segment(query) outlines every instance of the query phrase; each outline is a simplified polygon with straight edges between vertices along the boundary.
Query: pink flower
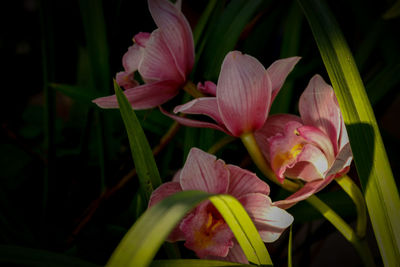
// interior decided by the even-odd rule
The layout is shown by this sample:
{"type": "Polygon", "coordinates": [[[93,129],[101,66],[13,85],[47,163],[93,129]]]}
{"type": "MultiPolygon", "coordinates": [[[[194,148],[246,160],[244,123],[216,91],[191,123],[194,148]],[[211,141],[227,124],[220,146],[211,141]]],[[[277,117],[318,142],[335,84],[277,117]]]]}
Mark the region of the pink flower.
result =
{"type": "MultiPolygon", "coordinates": [[[[194,61],[194,47],[191,28],[185,17],[180,10],[180,0],[174,5],[169,0],[149,0],[148,3],[150,12],[158,28],[151,33],[138,33],[133,37],[134,45],[130,47],[123,57],[123,64],[125,71],[118,73],[116,77],[117,83],[126,89],[124,92],[134,109],[142,109],[151,108],[164,103],[176,95],[181,87],[185,84],[186,78],[191,71],[194,61]],[[145,83],[141,86],[134,79],[134,74],[137,70],[139,72],[145,83]]],[[[93,102],[103,108],[118,108],[118,103],[115,95],[95,99],[93,102]]]]}
{"type": "MultiPolygon", "coordinates": [[[[221,160],[217,160],[215,156],[202,151],[196,148],[192,148],[183,168],[174,178],[172,182],[164,183],[152,193],[149,204],[149,208],[168,196],[183,190],[199,190],[216,194],[230,194],[238,199],[251,217],[264,242],[274,242],[280,235],[293,221],[293,217],[284,210],[276,207],[269,197],[269,186],[258,178],[255,174],[234,165],[227,165],[221,160]]],[[[180,240],[185,240],[184,246],[196,252],[198,258],[217,258],[232,261],[247,263],[246,257],[235,239],[233,234],[220,214],[209,200],[199,205],[184,218],[166,240],[173,242],[180,240]]]]}
{"type": "Polygon", "coordinates": [[[255,133],[255,137],[271,167],[280,181],[284,181],[285,177],[300,179],[307,183],[301,189],[284,200],[275,203],[281,207],[287,208],[321,190],[335,178],[344,175],[349,169],[352,159],[352,154],[344,122],[332,87],[325,83],[321,76],[315,75],[310,81],[300,98],[299,105],[300,117],[294,115],[282,114],[270,116],[264,126],[255,133]]]}
{"type": "Polygon", "coordinates": [[[252,132],[260,128],[266,121],[270,108],[272,102],[282,86],[287,76],[297,62],[301,58],[297,57],[288,58],[276,61],[266,70],[260,62],[255,58],[237,51],[232,51],[227,54],[222,64],[220,73],[217,85],[207,81],[204,85],[198,85],[200,91],[210,94],[212,97],[203,97],[195,99],[183,105],[177,106],[174,110],[175,113],[200,114],[209,116],[216,122],[214,123],[194,120],[177,116],[163,112],[183,125],[195,127],[203,127],[217,129],[233,136],[238,137],[245,133],[252,132]]]}

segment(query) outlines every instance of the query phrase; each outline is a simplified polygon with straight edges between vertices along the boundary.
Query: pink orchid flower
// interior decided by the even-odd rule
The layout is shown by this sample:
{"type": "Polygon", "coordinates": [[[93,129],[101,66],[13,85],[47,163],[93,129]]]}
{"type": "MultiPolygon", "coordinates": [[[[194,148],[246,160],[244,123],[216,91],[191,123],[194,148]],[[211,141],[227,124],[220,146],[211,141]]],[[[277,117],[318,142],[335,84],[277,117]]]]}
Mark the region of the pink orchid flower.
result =
{"type": "Polygon", "coordinates": [[[276,61],[266,70],[258,60],[251,56],[243,54],[238,51],[232,51],[227,54],[222,64],[220,74],[216,85],[208,81],[203,85],[198,86],[199,90],[212,96],[209,97],[203,97],[195,99],[183,105],[175,107],[174,112],[176,113],[180,112],[188,114],[196,114],[207,115],[213,119],[215,123],[195,120],[181,117],[164,112],[166,115],[187,126],[213,128],[224,132],[235,137],[239,137],[243,134],[255,131],[261,127],[266,121],[270,108],[272,102],[282,86],[287,76],[299,60],[299,57],[293,57],[276,61]]]}
{"type": "MultiPolygon", "coordinates": [[[[125,71],[117,73],[116,80],[118,84],[126,89],[124,92],[129,101],[135,109],[142,109],[151,108],[164,103],[178,94],[179,90],[186,82],[186,78],[191,71],[194,63],[194,47],[191,28],[188,22],[180,10],[181,1],[179,0],[175,5],[167,0],[149,0],[148,4],[150,12],[158,28],[151,33],[138,33],[133,37],[134,45],[130,47],[123,57],[122,61],[125,71]],[[141,86],[134,79],[134,74],[137,70],[139,72],[145,83],[141,86]]],[[[93,102],[103,108],[118,108],[118,103],[115,95],[95,99],[93,102]]]]}
{"type": "MultiPolygon", "coordinates": [[[[281,234],[293,221],[293,217],[283,209],[276,207],[268,196],[270,190],[268,185],[258,178],[255,174],[234,165],[227,165],[221,160],[217,160],[215,156],[196,148],[192,148],[182,170],[177,173],[172,182],[164,183],[152,193],[149,204],[149,208],[168,196],[183,190],[199,190],[215,194],[229,194],[237,198],[245,208],[259,232],[264,242],[274,242],[281,234]]],[[[247,263],[247,260],[230,229],[220,214],[209,200],[199,205],[184,218],[169,236],[167,241],[173,242],[185,239],[184,245],[195,252],[199,258],[223,259],[229,261],[247,263]]]]}
{"type": "Polygon", "coordinates": [[[352,154],[344,122],[332,87],[325,83],[321,76],[315,75],[310,81],[300,98],[299,105],[299,110],[301,117],[287,114],[271,115],[261,129],[255,133],[255,137],[272,169],[281,182],[287,177],[300,179],[306,183],[301,189],[284,200],[276,202],[279,207],[287,208],[321,190],[335,178],[343,175],[348,172],[352,159],[352,154]]]}

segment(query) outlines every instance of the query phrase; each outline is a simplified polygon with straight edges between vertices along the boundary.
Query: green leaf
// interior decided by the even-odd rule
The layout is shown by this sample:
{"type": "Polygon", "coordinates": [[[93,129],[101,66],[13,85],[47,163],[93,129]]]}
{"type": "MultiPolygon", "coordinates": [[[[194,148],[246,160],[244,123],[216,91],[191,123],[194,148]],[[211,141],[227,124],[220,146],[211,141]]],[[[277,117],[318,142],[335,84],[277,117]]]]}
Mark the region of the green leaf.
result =
{"type": "Polygon", "coordinates": [[[80,259],[65,255],[43,250],[13,246],[0,245],[0,265],[5,266],[21,266],[40,267],[44,266],[53,267],[68,267],[72,266],[79,267],[94,267],[99,266],[92,263],[84,261],[80,259]]]}
{"type": "Polygon", "coordinates": [[[152,152],[142,128],[130,104],[118,84],[114,80],[114,87],[119,105],[122,118],[124,122],[128,136],[131,150],[136,169],[143,194],[147,203],[153,190],[161,184],[161,180],[159,174],[152,152]]]}
{"type": "Polygon", "coordinates": [[[202,58],[202,64],[204,71],[204,80],[216,80],[218,76],[222,62],[225,56],[229,51],[233,50],[246,24],[252,19],[254,14],[258,9],[260,5],[263,1],[259,0],[248,1],[246,0],[232,0],[227,6],[219,20],[217,21],[213,32],[211,33],[204,50],[202,58]]]}
{"type": "Polygon", "coordinates": [[[203,200],[210,199],[228,224],[249,260],[257,264],[271,264],[268,253],[254,225],[244,209],[241,205],[234,197],[226,195],[211,195],[207,193],[199,191],[182,191],[166,198],[147,210],[129,230],[113,253],[106,266],[147,266],[155,255],[161,245],[168,235],[183,217],[193,208],[203,200]]]}
{"type": "Polygon", "coordinates": [[[400,0],[397,0],[393,5],[392,7],[387,10],[383,16],[384,19],[392,19],[397,17],[400,16],[400,0]]]}
{"type": "Polygon", "coordinates": [[[244,208],[237,199],[229,195],[217,195],[210,197],[210,200],[219,211],[231,229],[244,252],[249,262],[259,265],[264,264],[272,264],[272,262],[268,252],[256,228],[244,208]]]}
{"type": "Polygon", "coordinates": [[[291,224],[289,233],[288,250],[288,267],[292,267],[292,242],[293,244],[292,237],[293,239],[292,235],[293,225],[292,226],[291,224]]]}
{"type": "Polygon", "coordinates": [[[310,25],[339,102],[349,136],[355,162],[363,190],[370,217],[377,241],[385,266],[396,266],[400,257],[400,199],[374,114],[352,55],[335,19],[323,1],[311,0],[298,0],[302,7],[310,25]]]}
{"type": "Polygon", "coordinates": [[[237,263],[224,261],[211,260],[189,259],[181,259],[177,260],[156,260],[152,262],[150,266],[153,267],[185,267],[189,266],[194,267],[213,267],[234,266],[253,266],[255,265],[237,263]]]}

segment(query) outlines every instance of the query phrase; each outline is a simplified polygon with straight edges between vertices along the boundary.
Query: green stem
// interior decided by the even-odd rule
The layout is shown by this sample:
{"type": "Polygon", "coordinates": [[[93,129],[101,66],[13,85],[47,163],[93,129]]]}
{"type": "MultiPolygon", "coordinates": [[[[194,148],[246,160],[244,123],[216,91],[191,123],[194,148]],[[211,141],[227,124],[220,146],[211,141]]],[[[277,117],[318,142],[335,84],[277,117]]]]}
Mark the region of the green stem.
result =
{"type": "Polygon", "coordinates": [[[357,219],[356,232],[358,237],[360,238],[364,238],[366,233],[367,218],[366,207],[363,195],[359,188],[349,176],[345,175],[345,176],[338,178],[335,179],[335,180],[349,196],[355,204],[357,212],[357,219]]]}
{"type": "Polygon", "coordinates": [[[354,246],[362,260],[365,266],[371,267],[375,265],[373,257],[371,252],[364,238],[359,238],[348,224],[335,212],[327,205],[317,197],[314,195],[312,195],[305,200],[310,204],[322,214],[344,237],[354,246]]]}
{"type": "Polygon", "coordinates": [[[241,136],[240,137],[249,154],[253,161],[263,174],[270,180],[285,189],[292,192],[296,191],[300,188],[299,184],[293,182],[289,180],[285,179],[283,183],[278,180],[274,173],[268,165],[254,137],[253,133],[249,132],[251,133],[246,133],[241,136]]]}

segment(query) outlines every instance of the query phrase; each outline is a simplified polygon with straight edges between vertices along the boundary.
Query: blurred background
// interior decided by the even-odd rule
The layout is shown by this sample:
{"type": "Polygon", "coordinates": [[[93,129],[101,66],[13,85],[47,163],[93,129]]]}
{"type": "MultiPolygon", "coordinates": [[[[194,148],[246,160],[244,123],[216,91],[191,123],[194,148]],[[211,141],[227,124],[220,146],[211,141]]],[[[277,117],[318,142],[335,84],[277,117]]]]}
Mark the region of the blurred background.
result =
{"type": "MultiPolygon", "coordinates": [[[[132,44],[132,37],[139,32],[150,32],[156,28],[144,0],[71,0],[18,0],[1,2],[0,56],[2,64],[2,85],[0,159],[0,263],[16,266],[81,266],[104,265],[121,238],[146,207],[137,193],[138,184],[132,171],[134,167],[124,126],[118,110],[102,110],[90,102],[93,98],[112,94],[112,79],[122,68],[122,56],[132,44]]],[[[222,60],[228,51],[236,49],[256,57],[267,67],[276,59],[292,56],[302,56],[301,60],[292,72],[274,104],[271,113],[285,112],[296,113],[298,98],[313,75],[319,73],[330,83],[309,26],[296,1],[246,0],[230,0],[216,3],[205,29],[196,44],[196,66],[192,74],[193,82],[208,80],[216,82],[222,60]]],[[[355,58],[379,125],[395,177],[399,177],[400,116],[400,19],[395,12],[387,12],[395,1],[326,1],[337,20],[355,58]]],[[[361,263],[355,251],[335,229],[307,204],[301,203],[288,210],[296,217],[293,229],[295,266],[357,266],[361,263]]],[[[207,150],[225,135],[212,130],[182,128],[155,158],[163,181],[168,181],[183,164],[190,148],[194,146],[207,150]]],[[[173,121],[162,115],[157,109],[136,112],[151,146],[155,148],[173,121]]],[[[355,219],[355,210],[350,199],[333,183],[318,195],[350,222],[355,219]]],[[[239,141],[233,141],[216,153],[226,162],[240,165],[257,172],[239,141]]],[[[182,10],[194,30],[208,0],[183,0],[182,10]]],[[[286,266],[286,251],[288,236],[287,232],[274,244],[267,245],[276,266],[286,266]]],[[[164,106],[167,110],[190,98],[183,93],[164,106]]],[[[368,238],[373,251],[379,261],[379,255],[371,227],[368,238]]],[[[278,200],[286,195],[272,184],[272,200],[278,200]]],[[[195,258],[194,254],[179,244],[183,258],[195,258]]],[[[349,175],[357,181],[357,173],[353,165],[349,175]]],[[[166,257],[161,249],[157,258],[166,257]]]]}

